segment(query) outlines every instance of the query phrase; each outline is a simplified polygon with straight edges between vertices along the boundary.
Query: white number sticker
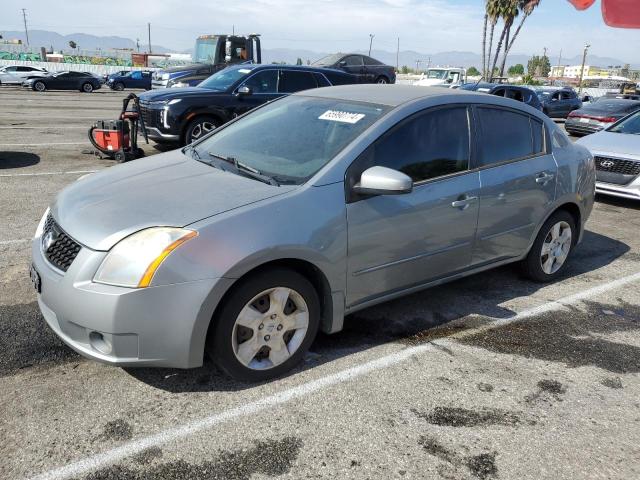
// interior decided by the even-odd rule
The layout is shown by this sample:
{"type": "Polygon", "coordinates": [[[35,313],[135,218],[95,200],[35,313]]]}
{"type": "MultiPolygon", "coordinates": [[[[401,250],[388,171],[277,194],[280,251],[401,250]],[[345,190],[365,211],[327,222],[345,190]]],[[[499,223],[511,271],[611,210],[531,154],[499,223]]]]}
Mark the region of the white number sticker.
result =
{"type": "Polygon", "coordinates": [[[361,119],[365,117],[365,114],[340,111],[328,110],[317,118],[324,120],[340,122],[354,124],[361,120],[361,119]]]}

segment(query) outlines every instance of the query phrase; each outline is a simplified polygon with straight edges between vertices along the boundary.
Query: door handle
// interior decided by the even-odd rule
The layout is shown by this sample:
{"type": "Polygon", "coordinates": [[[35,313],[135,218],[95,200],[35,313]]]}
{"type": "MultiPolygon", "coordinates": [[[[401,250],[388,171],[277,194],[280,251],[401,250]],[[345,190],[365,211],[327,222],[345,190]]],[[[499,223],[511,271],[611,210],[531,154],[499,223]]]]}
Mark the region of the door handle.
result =
{"type": "Polygon", "coordinates": [[[547,173],[548,172],[544,172],[539,175],[535,178],[536,183],[544,185],[550,181],[555,177],[555,175],[547,173]]]}
{"type": "Polygon", "coordinates": [[[458,208],[462,210],[466,209],[470,204],[476,201],[477,201],[478,197],[472,196],[466,196],[466,195],[457,200],[452,202],[451,205],[454,208],[458,208]]]}

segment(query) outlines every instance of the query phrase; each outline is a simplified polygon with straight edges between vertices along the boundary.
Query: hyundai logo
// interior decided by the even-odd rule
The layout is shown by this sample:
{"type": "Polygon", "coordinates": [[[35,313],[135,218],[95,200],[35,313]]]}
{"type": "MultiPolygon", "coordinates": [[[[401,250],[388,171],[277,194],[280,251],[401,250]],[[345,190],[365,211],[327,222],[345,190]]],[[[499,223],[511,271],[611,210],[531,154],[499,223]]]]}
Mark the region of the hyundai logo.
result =
{"type": "Polygon", "coordinates": [[[43,249],[45,252],[56,242],[57,238],[53,231],[49,231],[43,236],[42,241],[42,245],[43,249]]]}
{"type": "Polygon", "coordinates": [[[604,168],[610,168],[614,166],[614,162],[610,160],[607,160],[600,162],[600,165],[604,168]]]}

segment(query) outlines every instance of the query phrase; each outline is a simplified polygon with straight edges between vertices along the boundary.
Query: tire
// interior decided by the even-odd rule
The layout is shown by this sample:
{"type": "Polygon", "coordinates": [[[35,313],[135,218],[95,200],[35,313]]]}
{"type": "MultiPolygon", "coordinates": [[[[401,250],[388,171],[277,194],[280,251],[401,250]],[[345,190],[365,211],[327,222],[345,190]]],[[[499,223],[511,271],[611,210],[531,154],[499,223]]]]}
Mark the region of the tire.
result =
{"type": "Polygon", "coordinates": [[[376,84],[389,84],[389,80],[384,76],[379,76],[375,81],[376,84]]]}
{"type": "Polygon", "coordinates": [[[94,88],[92,84],[88,82],[85,83],[81,85],[81,92],[88,93],[89,93],[93,92],[94,88]]]}
{"type": "Polygon", "coordinates": [[[33,85],[33,89],[39,92],[44,92],[46,89],[46,85],[41,81],[35,81],[33,85]]]}
{"type": "Polygon", "coordinates": [[[559,210],[550,217],[541,228],[532,247],[527,256],[521,263],[522,272],[528,278],[541,283],[555,280],[563,271],[577,241],[578,234],[573,216],[565,210],[559,210]]]}
{"type": "Polygon", "coordinates": [[[123,163],[127,161],[127,159],[126,155],[122,152],[119,151],[114,154],[114,160],[118,163],[123,163]]]}
{"type": "Polygon", "coordinates": [[[251,382],[257,382],[273,379],[289,371],[300,362],[316,336],[320,321],[320,304],[318,295],[311,282],[297,272],[282,268],[261,271],[247,278],[234,287],[217,312],[209,329],[207,343],[207,353],[221,370],[234,379],[251,382]],[[283,302],[277,298],[284,299],[284,308],[280,307],[283,302]]]}
{"type": "Polygon", "coordinates": [[[118,82],[113,85],[112,89],[116,91],[123,91],[125,88],[124,84],[122,82],[118,82]]]}
{"type": "Polygon", "coordinates": [[[219,126],[220,126],[220,122],[216,119],[211,117],[206,117],[197,117],[189,123],[186,129],[183,141],[183,145],[186,145],[198,140],[219,126]]]}

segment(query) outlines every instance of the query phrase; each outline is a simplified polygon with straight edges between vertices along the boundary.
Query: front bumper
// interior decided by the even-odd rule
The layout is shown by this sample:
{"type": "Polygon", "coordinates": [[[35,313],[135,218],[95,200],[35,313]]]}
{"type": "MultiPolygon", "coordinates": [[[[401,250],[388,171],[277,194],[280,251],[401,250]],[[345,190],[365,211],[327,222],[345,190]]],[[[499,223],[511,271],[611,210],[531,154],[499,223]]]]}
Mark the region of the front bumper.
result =
{"type": "Polygon", "coordinates": [[[601,182],[596,182],[596,193],[619,197],[629,199],[640,200],[640,179],[637,179],[629,185],[624,186],[601,182]]]}
{"type": "Polygon", "coordinates": [[[145,128],[147,132],[148,138],[154,141],[159,142],[179,142],[180,136],[176,134],[168,134],[161,132],[158,128],[152,127],[147,127],[145,124],[145,128]]]}
{"type": "Polygon", "coordinates": [[[38,304],[48,325],[65,343],[83,356],[108,364],[123,366],[154,366],[188,368],[202,365],[207,329],[217,304],[231,283],[229,279],[211,279],[139,289],[118,287],[94,283],[92,278],[107,253],[83,247],[67,271],[63,273],[52,267],[42,254],[40,238],[35,238],[32,244],[33,264],[41,279],[41,292],[38,296],[38,304]]]}

